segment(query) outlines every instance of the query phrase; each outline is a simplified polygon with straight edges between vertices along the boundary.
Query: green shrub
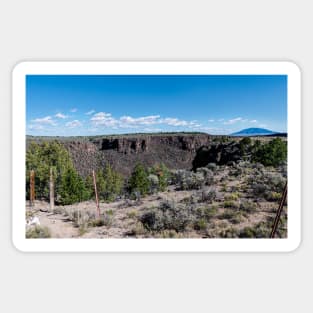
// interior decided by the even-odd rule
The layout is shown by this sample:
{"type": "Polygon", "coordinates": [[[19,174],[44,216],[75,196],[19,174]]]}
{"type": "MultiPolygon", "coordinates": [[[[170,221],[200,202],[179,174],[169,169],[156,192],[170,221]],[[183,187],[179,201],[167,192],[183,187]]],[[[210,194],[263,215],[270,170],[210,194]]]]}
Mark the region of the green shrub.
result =
{"type": "Polygon", "coordinates": [[[148,178],[150,186],[150,193],[152,193],[152,194],[158,191],[160,187],[159,184],[159,179],[157,175],[153,174],[149,174],[148,178]]]}
{"type": "Polygon", "coordinates": [[[240,230],[239,237],[242,238],[269,238],[271,233],[271,224],[269,223],[263,222],[259,222],[259,223],[255,225],[252,227],[246,227],[240,230]]]}
{"type": "Polygon", "coordinates": [[[202,219],[208,222],[217,215],[217,207],[215,206],[210,207],[212,208],[206,207],[199,207],[195,210],[195,214],[196,218],[201,220],[202,219]]]}
{"type": "Polygon", "coordinates": [[[29,170],[35,170],[35,191],[37,199],[42,199],[49,200],[49,193],[50,171],[51,169],[53,175],[55,194],[55,199],[58,204],[71,204],[89,199],[90,196],[85,186],[85,183],[75,169],[69,154],[62,144],[56,141],[44,142],[41,144],[31,143],[26,153],[26,190],[27,198],[29,198],[29,170]]]}
{"type": "Polygon", "coordinates": [[[233,193],[226,195],[225,194],[225,198],[224,196],[225,200],[230,201],[228,200],[232,201],[235,201],[239,199],[240,194],[237,192],[233,192],[233,193]]]}
{"type": "Polygon", "coordinates": [[[240,210],[248,213],[252,213],[256,211],[257,207],[256,203],[253,202],[249,200],[243,200],[240,204],[240,210]]]}
{"type": "Polygon", "coordinates": [[[255,145],[254,150],[255,150],[252,156],[252,160],[255,162],[259,162],[266,166],[274,166],[274,167],[278,166],[283,163],[286,162],[287,158],[287,142],[285,142],[280,138],[275,138],[269,142],[262,145],[258,144],[257,148],[255,145]]]}
{"type": "Polygon", "coordinates": [[[221,187],[221,191],[223,192],[227,192],[228,189],[227,184],[228,183],[223,183],[221,187]]]}
{"type": "Polygon", "coordinates": [[[137,217],[138,213],[138,211],[133,210],[129,212],[128,211],[127,216],[128,218],[133,219],[137,217]]]}
{"type": "Polygon", "coordinates": [[[243,137],[245,138],[241,139],[239,143],[244,146],[251,145],[252,141],[250,137],[243,137]]]}
{"type": "Polygon", "coordinates": [[[215,188],[209,187],[201,190],[201,200],[202,202],[206,202],[211,203],[216,199],[217,193],[215,188]]]}
{"type": "Polygon", "coordinates": [[[222,143],[226,143],[230,141],[230,137],[226,136],[221,136],[223,137],[219,137],[221,138],[216,140],[219,141],[222,143]]]}
{"type": "Polygon", "coordinates": [[[95,219],[89,222],[89,226],[94,227],[100,227],[105,225],[105,222],[103,218],[97,218],[99,219],[95,219]]]}
{"type": "Polygon", "coordinates": [[[158,180],[158,189],[161,191],[165,191],[169,183],[171,176],[170,170],[162,163],[161,164],[157,164],[153,166],[150,170],[151,174],[153,174],[157,176],[158,180]]]}
{"type": "MultiPolygon", "coordinates": [[[[98,195],[100,200],[107,201],[111,201],[115,200],[118,196],[122,194],[122,191],[124,182],[122,176],[117,172],[113,170],[113,169],[108,162],[105,168],[96,172],[96,180],[98,195]]],[[[91,197],[95,197],[94,188],[93,177],[91,175],[87,177],[86,182],[87,187],[91,196],[91,197]]]]}
{"type": "MultiPolygon", "coordinates": [[[[239,238],[270,238],[270,236],[272,228],[272,221],[270,220],[266,221],[262,221],[250,227],[246,227],[240,230],[239,238]]],[[[283,234],[286,235],[286,233],[283,234]]]]}
{"type": "Polygon", "coordinates": [[[286,178],[281,175],[283,174],[268,172],[264,171],[264,172],[252,176],[247,180],[250,185],[254,195],[265,198],[268,197],[270,198],[272,193],[275,192],[276,194],[273,194],[274,198],[277,194],[278,193],[282,193],[283,190],[286,182],[286,178]]]}
{"type": "Polygon", "coordinates": [[[149,192],[150,188],[150,183],[148,178],[148,174],[143,165],[139,164],[138,163],[135,167],[129,180],[129,188],[131,192],[139,192],[141,196],[142,195],[145,195],[149,192]]]}
{"type": "Polygon", "coordinates": [[[64,215],[67,216],[68,220],[72,222],[74,227],[80,228],[79,229],[79,231],[83,231],[83,229],[87,229],[92,223],[96,218],[96,214],[94,210],[82,209],[77,209],[73,208],[69,207],[71,208],[66,208],[64,211],[64,215]]]}
{"type": "Polygon", "coordinates": [[[239,147],[241,154],[245,154],[246,153],[250,150],[250,145],[251,147],[252,142],[251,138],[247,137],[244,138],[239,141],[239,147]]]}
{"type": "Polygon", "coordinates": [[[225,208],[229,208],[238,209],[239,208],[239,204],[237,202],[233,201],[224,201],[224,206],[225,208]]]}
{"type": "Polygon", "coordinates": [[[29,146],[26,153],[26,190],[27,198],[29,198],[29,174],[30,170],[35,170],[35,191],[37,199],[49,199],[49,191],[50,169],[52,169],[54,181],[55,181],[55,195],[57,196],[59,192],[60,183],[63,175],[69,170],[74,170],[74,167],[67,150],[57,141],[50,142],[43,142],[42,144],[32,143],[29,146]]]}
{"type": "Polygon", "coordinates": [[[87,226],[94,227],[111,226],[113,222],[114,217],[114,213],[113,210],[108,210],[101,214],[101,216],[99,218],[94,216],[89,216],[89,218],[85,219],[85,223],[87,226]]]}
{"type": "Polygon", "coordinates": [[[204,219],[200,219],[196,221],[194,225],[194,229],[197,230],[202,231],[200,230],[205,230],[207,227],[207,221],[204,219]]]}
{"type": "Polygon", "coordinates": [[[212,185],[214,181],[214,176],[213,171],[207,168],[207,167],[203,167],[201,168],[197,168],[196,173],[197,173],[201,174],[204,178],[204,184],[207,185],[212,185]]]}
{"type": "Polygon", "coordinates": [[[86,232],[87,234],[87,225],[85,224],[80,224],[78,228],[79,236],[83,236],[86,232]]]}
{"type": "Polygon", "coordinates": [[[179,204],[174,201],[165,201],[161,203],[158,208],[150,209],[142,215],[140,219],[142,223],[146,229],[152,231],[173,230],[180,232],[185,230],[187,226],[195,220],[195,218],[192,211],[192,207],[188,205],[179,204]]]}
{"type": "Polygon", "coordinates": [[[273,191],[267,191],[264,196],[267,201],[279,201],[281,199],[282,195],[283,194],[273,191]]]}
{"type": "Polygon", "coordinates": [[[75,170],[74,168],[67,168],[62,175],[59,185],[58,192],[59,196],[58,203],[63,205],[67,205],[83,201],[88,199],[88,193],[85,187],[84,183],[82,179],[75,170]]]}
{"type": "Polygon", "coordinates": [[[243,221],[243,217],[240,211],[236,211],[228,209],[229,210],[225,210],[220,216],[219,214],[219,219],[223,219],[227,220],[233,224],[238,224],[242,222],[243,221]]]}
{"type": "Polygon", "coordinates": [[[105,212],[103,217],[104,223],[104,225],[108,227],[111,226],[112,226],[114,218],[114,214],[113,210],[108,210],[106,211],[105,212]]]}
{"type": "Polygon", "coordinates": [[[156,233],[156,238],[182,238],[182,234],[179,233],[174,230],[165,230],[161,231],[159,235],[157,234],[156,233]]]}
{"type": "Polygon", "coordinates": [[[142,223],[143,222],[138,221],[138,223],[137,221],[133,227],[132,227],[130,231],[125,234],[128,236],[141,236],[146,234],[147,232],[147,230],[142,223]]]}
{"type": "Polygon", "coordinates": [[[240,229],[239,237],[242,238],[255,238],[255,230],[251,227],[246,227],[241,230],[240,229]]]}
{"type": "Polygon", "coordinates": [[[252,185],[252,189],[253,189],[255,195],[259,195],[263,196],[266,191],[268,187],[266,184],[262,183],[256,183],[252,185]]]}
{"type": "MultiPolygon", "coordinates": [[[[178,170],[174,172],[174,176],[173,180],[175,184],[177,184],[178,189],[181,190],[188,190],[201,189],[206,183],[206,179],[208,179],[204,176],[203,171],[198,171],[195,173],[191,171],[185,170],[178,170]]],[[[211,171],[207,169],[207,171],[211,171]]]]}
{"type": "Polygon", "coordinates": [[[26,232],[26,238],[28,239],[49,238],[51,237],[51,233],[48,227],[36,225],[35,227],[30,227],[26,232]]]}
{"type": "Polygon", "coordinates": [[[221,232],[220,230],[219,236],[222,238],[238,238],[239,234],[239,230],[232,227],[226,229],[223,229],[221,232]]]}

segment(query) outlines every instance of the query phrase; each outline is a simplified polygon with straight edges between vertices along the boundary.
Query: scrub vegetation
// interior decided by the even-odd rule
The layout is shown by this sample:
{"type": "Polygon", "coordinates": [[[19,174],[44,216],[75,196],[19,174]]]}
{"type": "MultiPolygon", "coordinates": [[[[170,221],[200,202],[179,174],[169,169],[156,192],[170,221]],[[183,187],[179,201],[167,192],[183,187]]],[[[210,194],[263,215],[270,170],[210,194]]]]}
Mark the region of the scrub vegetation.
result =
{"type": "MultiPolygon", "coordinates": [[[[187,148],[193,153],[192,166],[175,168],[175,163],[165,158],[178,158],[176,151],[172,150],[171,143],[168,139],[168,150],[163,162],[159,162],[160,157],[149,150],[148,146],[141,146],[142,151],[138,149],[120,152],[121,157],[152,153],[153,157],[144,162],[138,157],[138,162],[123,171],[119,170],[119,158],[102,160],[99,167],[81,171],[77,163],[77,151],[73,152],[61,140],[32,140],[28,145],[26,157],[26,184],[27,216],[38,216],[41,222],[40,226],[27,227],[26,238],[72,237],[91,238],[124,238],[128,237],[139,238],[269,238],[275,215],[287,178],[287,141],[281,138],[256,137],[234,138],[223,136],[219,137],[215,136],[209,145],[193,148],[191,138],[181,147],[182,155],[187,148]],[[55,206],[53,212],[49,211],[49,185],[51,170],[53,174],[55,189],[55,206]],[[30,188],[29,175],[30,170],[35,171],[35,188],[36,200],[33,207],[29,205],[30,188]],[[100,203],[100,216],[96,215],[95,192],[92,170],[95,170],[97,190],[100,203]]],[[[287,207],[285,205],[277,236],[287,237],[287,207]]]]}

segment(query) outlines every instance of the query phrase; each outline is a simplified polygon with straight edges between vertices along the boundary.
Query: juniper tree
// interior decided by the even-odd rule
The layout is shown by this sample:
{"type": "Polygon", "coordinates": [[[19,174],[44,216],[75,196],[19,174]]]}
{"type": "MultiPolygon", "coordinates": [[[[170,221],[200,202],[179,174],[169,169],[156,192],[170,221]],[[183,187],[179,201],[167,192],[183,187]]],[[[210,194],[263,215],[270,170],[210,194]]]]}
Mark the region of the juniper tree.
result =
{"type": "Polygon", "coordinates": [[[252,160],[256,162],[259,162],[266,166],[275,166],[275,167],[287,161],[287,143],[281,140],[283,139],[279,138],[275,138],[269,142],[259,146],[256,150],[253,155],[252,160]]]}
{"type": "Polygon", "coordinates": [[[150,188],[150,182],[149,184],[148,174],[143,165],[142,165],[138,163],[135,167],[133,171],[129,180],[129,188],[131,192],[138,192],[142,195],[144,195],[148,193],[150,188]]]}

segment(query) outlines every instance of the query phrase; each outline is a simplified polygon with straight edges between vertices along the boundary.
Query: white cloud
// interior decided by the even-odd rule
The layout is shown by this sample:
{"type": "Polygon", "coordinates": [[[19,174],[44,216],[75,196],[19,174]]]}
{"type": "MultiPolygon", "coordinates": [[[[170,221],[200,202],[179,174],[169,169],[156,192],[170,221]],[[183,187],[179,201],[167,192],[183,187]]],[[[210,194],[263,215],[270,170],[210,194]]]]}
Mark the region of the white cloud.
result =
{"type": "Polygon", "coordinates": [[[186,126],[189,128],[194,128],[201,127],[201,124],[197,123],[199,122],[195,120],[191,121],[181,120],[177,118],[165,118],[160,120],[160,124],[165,124],[169,126],[173,126],[177,127],[182,126],[186,126]]]}
{"type": "Polygon", "coordinates": [[[227,128],[213,127],[201,127],[197,130],[199,131],[208,132],[206,133],[213,134],[227,134],[233,131],[231,131],[231,130],[227,128]]]}
{"type": "Polygon", "coordinates": [[[114,118],[110,113],[101,112],[94,114],[90,119],[91,123],[92,121],[93,126],[97,126],[121,128],[135,128],[143,126],[155,125],[160,123],[160,116],[158,115],[145,116],[136,118],[129,116],[123,116],[118,119],[114,118]]]}
{"type": "Polygon", "coordinates": [[[90,132],[94,132],[98,131],[98,128],[94,127],[96,128],[93,127],[86,129],[90,132]]]}
{"type": "Polygon", "coordinates": [[[65,124],[67,126],[65,127],[73,128],[78,127],[82,125],[80,121],[78,120],[74,120],[65,124]]]}
{"type": "Polygon", "coordinates": [[[230,119],[225,121],[224,119],[220,119],[217,121],[224,121],[223,124],[226,125],[230,125],[234,124],[238,122],[245,123],[255,123],[259,122],[255,119],[250,120],[245,118],[240,117],[236,117],[238,118],[230,119]]]}
{"type": "Polygon", "coordinates": [[[158,115],[153,115],[151,116],[147,116],[136,118],[134,118],[130,116],[123,116],[119,119],[120,125],[120,127],[134,126],[147,125],[151,125],[158,124],[160,116],[158,115]]]}
{"type": "Polygon", "coordinates": [[[171,117],[161,118],[161,115],[154,115],[138,117],[126,116],[122,116],[118,118],[113,117],[110,113],[102,112],[94,114],[90,119],[90,123],[91,121],[93,127],[121,128],[142,128],[142,130],[147,129],[151,129],[151,126],[160,125],[165,125],[169,126],[180,127],[184,126],[190,128],[197,128],[202,126],[195,120],[191,121],[181,120],[177,118],[171,117]]]}
{"type": "Polygon", "coordinates": [[[142,131],[147,132],[160,132],[163,130],[160,128],[143,128],[142,131]]]}
{"type": "Polygon", "coordinates": [[[231,119],[229,120],[224,122],[223,124],[228,125],[236,123],[240,121],[245,121],[242,117],[238,117],[238,118],[231,119]]]}
{"type": "Polygon", "coordinates": [[[208,122],[214,122],[216,120],[212,119],[209,119],[208,122]]]}
{"type": "Polygon", "coordinates": [[[41,125],[32,125],[32,124],[28,126],[28,129],[33,130],[42,130],[45,128],[41,125]]]}
{"type": "Polygon", "coordinates": [[[114,127],[115,127],[118,125],[118,121],[114,118],[112,117],[110,113],[100,112],[93,115],[90,120],[94,126],[114,127]]]}
{"type": "Polygon", "coordinates": [[[177,118],[164,118],[162,121],[163,124],[166,124],[170,126],[188,126],[189,123],[188,122],[184,120],[180,120],[177,118]]]}
{"type": "Polygon", "coordinates": [[[45,116],[47,117],[39,118],[32,120],[33,123],[40,124],[55,126],[57,125],[54,120],[53,120],[51,116],[45,116]]]}
{"type": "Polygon", "coordinates": [[[113,116],[110,113],[100,112],[95,114],[94,115],[90,120],[93,121],[100,121],[105,120],[103,119],[113,116]]]}
{"type": "Polygon", "coordinates": [[[69,111],[73,113],[77,112],[77,108],[73,108],[69,111]]]}
{"type": "Polygon", "coordinates": [[[95,111],[95,110],[91,110],[85,113],[87,115],[91,115],[96,112],[95,111]]]}
{"type": "Polygon", "coordinates": [[[66,119],[68,116],[65,115],[59,112],[60,113],[58,113],[54,116],[60,119],[66,119]]]}
{"type": "Polygon", "coordinates": [[[194,120],[195,121],[188,122],[188,127],[191,128],[197,128],[202,127],[201,123],[200,125],[198,121],[194,120]]]}

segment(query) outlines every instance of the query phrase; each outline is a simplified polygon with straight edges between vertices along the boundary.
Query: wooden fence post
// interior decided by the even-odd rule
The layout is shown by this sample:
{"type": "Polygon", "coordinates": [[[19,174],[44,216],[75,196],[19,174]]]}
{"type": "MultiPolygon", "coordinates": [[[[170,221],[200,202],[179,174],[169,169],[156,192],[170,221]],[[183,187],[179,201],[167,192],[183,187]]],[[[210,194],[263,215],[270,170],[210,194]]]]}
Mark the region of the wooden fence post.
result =
{"type": "Polygon", "coordinates": [[[50,196],[50,211],[52,212],[54,209],[54,185],[53,174],[53,170],[54,169],[50,168],[50,180],[49,184],[50,196]]]}
{"type": "Polygon", "coordinates": [[[34,207],[35,195],[35,174],[34,170],[31,170],[30,173],[30,205],[32,209],[34,207]]]}
{"type": "Polygon", "coordinates": [[[95,193],[96,203],[97,214],[97,218],[100,218],[100,211],[99,202],[97,189],[96,180],[96,175],[94,170],[92,171],[93,177],[94,189],[95,193]]]}
{"type": "Polygon", "coordinates": [[[281,200],[280,201],[279,208],[278,208],[274,222],[271,233],[270,238],[275,238],[275,234],[277,230],[281,215],[282,211],[283,211],[283,207],[286,201],[287,195],[287,180],[283,191],[281,200]]]}

